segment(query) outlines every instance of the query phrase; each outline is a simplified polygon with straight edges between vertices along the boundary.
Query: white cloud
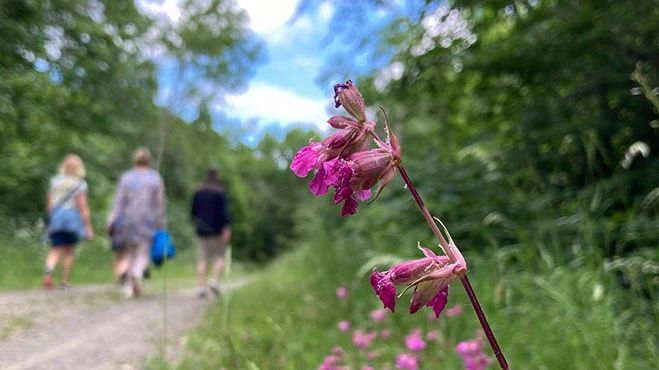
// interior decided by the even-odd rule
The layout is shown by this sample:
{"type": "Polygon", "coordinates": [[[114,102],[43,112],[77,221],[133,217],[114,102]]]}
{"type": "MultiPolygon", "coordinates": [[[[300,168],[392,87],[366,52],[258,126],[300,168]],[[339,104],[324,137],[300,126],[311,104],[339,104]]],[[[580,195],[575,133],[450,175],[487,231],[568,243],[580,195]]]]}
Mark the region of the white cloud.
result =
{"type": "Polygon", "coordinates": [[[140,11],[152,17],[158,17],[164,15],[166,15],[173,24],[177,22],[181,15],[180,4],[179,6],[180,0],[135,0],[135,4],[140,11]]]}
{"type": "Polygon", "coordinates": [[[248,12],[250,19],[250,26],[256,33],[267,33],[283,26],[291,17],[294,13],[297,6],[298,0],[282,0],[274,1],[252,0],[238,0],[238,6],[242,8],[248,12]]]}
{"type": "Polygon", "coordinates": [[[229,95],[225,97],[225,106],[216,106],[230,117],[237,117],[244,121],[251,121],[258,120],[260,125],[276,122],[284,125],[295,123],[313,123],[323,130],[327,127],[326,122],[329,117],[326,112],[326,100],[314,100],[274,86],[263,84],[253,84],[245,93],[238,95],[229,95]]]}

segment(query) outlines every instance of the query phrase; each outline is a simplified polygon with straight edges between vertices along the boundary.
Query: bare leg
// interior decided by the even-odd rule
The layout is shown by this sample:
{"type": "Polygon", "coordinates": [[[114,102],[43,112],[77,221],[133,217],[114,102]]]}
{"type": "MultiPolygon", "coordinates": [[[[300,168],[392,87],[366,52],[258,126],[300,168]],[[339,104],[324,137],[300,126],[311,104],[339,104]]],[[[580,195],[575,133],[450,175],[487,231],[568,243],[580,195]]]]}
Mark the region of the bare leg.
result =
{"type": "Polygon", "coordinates": [[[206,283],[207,265],[206,261],[203,258],[198,261],[197,268],[197,273],[198,287],[200,288],[204,288],[206,287],[206,283]]]}
{"type": "Polygon", "coordinates": [[[126,273],[127,268],[127,264],[125,252],[120,250],[115,250],[114,253],[114,262],[113,264],[116,277],[119,278],[124,274],[126,273]]]}
{"type": "Polygon", "coordinates": [[[219,282],[219,279],[224,267],[224,257],[217,257],[213,268],[212,277],[213,280],[219,282]]]}
{"type": "Polygon", "coordinates": [[[59,260],[62,253],[62,247],[58,247],[54,248],[51,248],[48,254],[46,261],[46,270],[48,273],[48,271],[52,272],[56,266],[59,260]]]}
{"type": "Polygon", "coordinates": [[[64,253],[63,268],[61,282],[63,284],[68,284],[70,274],[73,264],[75,256],[74,248],[72,245],[69,245],[62,247],[64,253]]]}

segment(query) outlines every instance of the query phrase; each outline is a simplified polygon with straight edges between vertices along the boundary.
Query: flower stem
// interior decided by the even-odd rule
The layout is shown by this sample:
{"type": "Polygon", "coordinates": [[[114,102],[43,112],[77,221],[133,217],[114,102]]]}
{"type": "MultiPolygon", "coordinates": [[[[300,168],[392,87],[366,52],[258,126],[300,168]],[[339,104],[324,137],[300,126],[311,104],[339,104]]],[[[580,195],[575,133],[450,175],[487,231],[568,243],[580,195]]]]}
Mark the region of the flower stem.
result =
{"type": "MultiPolygon", "coordinates": [[[[460,275],[460,279],[469,299],[489,342],[501,368],[501,369],[508,370],[509,367],[504,356],[488,323],[482,308],[465,272],[460,275]]],[[[425,219],[438,239],[440,245],[453,263],[457,261],[448,243],[438,227],[408,175],[402,164],[398,164],[397,167],[408,189],[412,195],[425,219]]]]}

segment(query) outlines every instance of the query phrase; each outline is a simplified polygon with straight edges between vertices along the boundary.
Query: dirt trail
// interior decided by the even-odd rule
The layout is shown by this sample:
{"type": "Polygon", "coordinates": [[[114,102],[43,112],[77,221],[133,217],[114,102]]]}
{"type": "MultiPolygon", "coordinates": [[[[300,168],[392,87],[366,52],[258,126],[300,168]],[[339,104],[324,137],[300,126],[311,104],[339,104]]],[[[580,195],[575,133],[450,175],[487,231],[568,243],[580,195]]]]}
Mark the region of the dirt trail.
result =
{"type": "MultiPolygon", "coordinates": [[[[31,291],[0,293],[0,369],[141,369],[148,356],[162,354],[166,343],[167,359],[175,359],[183,349],[184,332],[198,323],[209,300],[197,299],[194,289],[182,289],[172,290],[167,293],[167,337],[165,343],[165,330],[164,293],[159,283],[153,283],[145,289],[146,293],[138,299],[125,300],[114,286],[91,286],[75,287],[67,291],[31,291]]],[[[244,285],[244,281],[228,282],[223,287],[224,291],[244,285]]]]}

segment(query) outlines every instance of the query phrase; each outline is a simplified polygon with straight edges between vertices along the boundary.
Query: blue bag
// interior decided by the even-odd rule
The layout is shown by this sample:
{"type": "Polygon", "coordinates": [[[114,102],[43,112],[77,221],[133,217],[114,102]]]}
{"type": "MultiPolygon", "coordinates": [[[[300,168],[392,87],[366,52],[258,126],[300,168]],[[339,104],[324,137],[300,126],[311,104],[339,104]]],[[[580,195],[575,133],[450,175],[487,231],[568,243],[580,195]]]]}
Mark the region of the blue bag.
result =
{"type": "Polygon", "coordinates": [[[157,266],[161,266],[165,259],[165,255],[168,260],[176,256],[176,249],[172,242],[170,234],[165,230],[161,230],[156,231],[153,240],[151,250],[151,259],[153,263],[157,266]]]}

